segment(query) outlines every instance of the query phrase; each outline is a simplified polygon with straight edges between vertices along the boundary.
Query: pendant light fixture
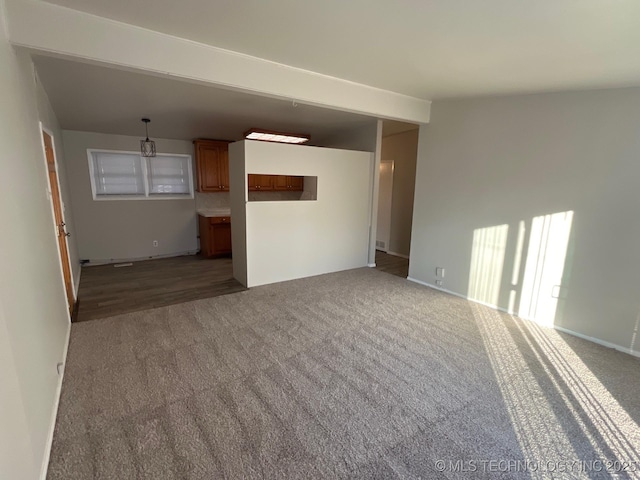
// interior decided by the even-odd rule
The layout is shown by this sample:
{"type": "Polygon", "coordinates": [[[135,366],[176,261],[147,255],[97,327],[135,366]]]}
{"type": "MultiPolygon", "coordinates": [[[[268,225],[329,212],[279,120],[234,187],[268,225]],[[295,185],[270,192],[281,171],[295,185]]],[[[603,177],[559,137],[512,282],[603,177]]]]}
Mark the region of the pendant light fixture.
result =
{"type": "Polygon", "coordinates": [[[140,144],[141,154],[144,157],[156,157],[156,146],[154,141],[149,140],[148,131],[148,124],[150,123],[150,119],[146,118],[142,118],[141,121],[145,123],[146,139],[144,140],[140,140],[140,144]]]}

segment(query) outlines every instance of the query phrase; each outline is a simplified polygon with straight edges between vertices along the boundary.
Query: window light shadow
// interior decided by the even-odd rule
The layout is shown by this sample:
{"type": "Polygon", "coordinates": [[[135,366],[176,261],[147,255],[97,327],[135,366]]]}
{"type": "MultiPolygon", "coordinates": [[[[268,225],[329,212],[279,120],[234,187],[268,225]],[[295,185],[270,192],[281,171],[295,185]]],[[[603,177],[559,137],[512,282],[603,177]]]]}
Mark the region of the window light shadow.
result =
{"type": "MultiPolygon", "coordinates": [[[[527,461],[540,465],[550,462],[631,462],[640,457],[640,428],[605,385],[597,378],[557,331],[539,326],[533,322],[524,322],[477,304],[470,305],[523,455],[527,461]]],[[[571,474],[590,478],[601,476],[603,472],[574,470],[571,474]]],[[[532,478],[550,478],[548,470],[529,471],[532,478]]],[[[615,478],[632,478],[623,472],[615,478]]]]}
{"type": "Polygon", "coordinates": [[[573,210],[549,215],[535,217],[532,222],[523,280],[520,295],[520,301],[518,315],[523,318],[533,320],[542,325],[550,326],[554,324],[558,300],[566,297],[566,290],[562,284],[565,263],[573,219],[573,210]]]}
{"type": "Polygon", "coordinates": [[[502,274],[506,250],[509,225],[498,225],[474,230],[468,295],[471,298],[489,305],[498,305],[501,287],[502,274]]]}
{"type": "Polygon", "coordinates": [[[563,280],[574,215],[573,210],[535,217],[531,220],[528,230],[525,220],[518,222],[514,241],[509,242],[509,224],[474,229],[469,274],[469,285],[467,294],[469,298],[491,306],[498,306],[521,317],[549,326],[554,324],[559,302],[568,296],[563,280]],[[510,278],[503,278],[503,272],[506,266],[512,266],[510,278]],[[511,259],[511,254],[506,251],[513,252],[513,262],[506,262],[505,257],[511,259]]]}

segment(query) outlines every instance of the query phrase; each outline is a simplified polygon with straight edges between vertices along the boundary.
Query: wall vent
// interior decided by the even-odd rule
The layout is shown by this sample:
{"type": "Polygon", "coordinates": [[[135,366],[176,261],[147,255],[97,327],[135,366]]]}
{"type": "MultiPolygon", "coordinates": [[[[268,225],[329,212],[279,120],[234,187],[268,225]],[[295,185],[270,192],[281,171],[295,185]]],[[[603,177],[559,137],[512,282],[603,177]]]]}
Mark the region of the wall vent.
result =
{"type": "Polygon", "coordinates": [[[376,241],[376,247],[384,248],[386,247],[386,243],[383,241],[376,241]]]}

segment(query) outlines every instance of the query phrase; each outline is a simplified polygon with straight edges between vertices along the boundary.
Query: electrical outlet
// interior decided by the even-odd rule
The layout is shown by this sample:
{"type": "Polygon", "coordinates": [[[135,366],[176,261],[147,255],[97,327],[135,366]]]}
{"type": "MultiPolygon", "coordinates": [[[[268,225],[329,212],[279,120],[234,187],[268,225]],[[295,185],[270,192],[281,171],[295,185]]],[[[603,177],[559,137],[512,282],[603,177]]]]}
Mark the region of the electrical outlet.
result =
{"type": "Polygon", "coordinates": [[[444,278],[445,274],[445,270],[444,267],[436,267],[436,277],[444,278]]]}
{"type": "Polygon", "coordinates": [[[436,280],[436,284],[437,286],[441,286],[443,285],[443,281],[441,280],[436,280]]]}
{"type": "Polygon", "coordinates": [[[153,240],[153,247],[158,247],[158,242],[157,240],[153,240]]]}

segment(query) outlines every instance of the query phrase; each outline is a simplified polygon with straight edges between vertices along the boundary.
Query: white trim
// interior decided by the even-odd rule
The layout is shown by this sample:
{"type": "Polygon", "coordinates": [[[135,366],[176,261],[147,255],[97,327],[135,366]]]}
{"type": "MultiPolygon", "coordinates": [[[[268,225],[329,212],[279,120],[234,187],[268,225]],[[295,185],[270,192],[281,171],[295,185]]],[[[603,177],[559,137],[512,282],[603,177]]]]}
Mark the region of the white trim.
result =
{"type": "Polygon", "coordinates": [[[107,265],[119,263],[133,262],[137,262],[156,259],[177,257],[181,256],[196,255],[198,252],[198,250],[191,250],[189,251],[180,252],[174,253],[164,254],[152,256],[136,257],[128,258],[106,259],[88,259],[88,263],[82,265],[88,267],[94,266],[101,265],[107,265]]]}
{"type": "MultiPolygon", "coordinates": [[[[614,343],[585,335],[557,325],[553,325],[546,327],[557,330],[600,345],[605,347],[614,349],[627,354],[640,358],[640,351],[633,350],[614,343]]],[[[411,277],[407,277],[407,280],[430,288],[445,293],[450,294],[481,305],[503,312],[525,321],[536,323],[535,321],[529,318],[519,316],[501,307],[477,300],[469,298],[469,297],[459,293],[445,289],[411,277]]]]}
{"type": "Polygon", "coordinates": [[[88,148],[87,153],[92,197],[94,201],[112,201],[135,200],[187,200],[195,198],[195,191],[193,177],[193,163],[192,156],[188,154],[157,153],[156,157],[178,157],[187,158],[189,186],[189,194],[153,194],[149,192],[149,170],[148,163],[150,159],[141,155],[140,152],[133,151],[102,149],[88,148]],[[93,157],[94,152],[134,155],[139,157],[143,182],[144,194],[132,195],[97,195],[95,188],[95,173],[93,157]]]}
{"type": "MultiPolygon", "coordinates": [[[[58,227],[56,223],[54,206],[53,205],[53,194],[51,189],[50,180],[46,155],[46,149],[43,136],[43,131],[51,138],[58,191],[62,220],[66,225],[66,221],[62,196],[62,191],[60,185],[60,178],[56,153],[55,148],[55,138],[52,132],[43,125],[42,121],[38,121],[40,129],[39,134],[43,155],[46,176],[47,194],[51,209],[52,219],[54,230],[54,238],[56,242],[56,248],[58,255],[62,283],[65,294],[65,304],[69,303],[66,297],[66,286],[62,264],[62,258],[58,244],[58,227]]],[[[73,271],[69,246],[68,238],[65,237],[65,243],[67,251],[67,258],[69,266],[70,279],[74,304],[77,300],[77,291],[76,284],[73,277],[73,271]]],[[[67,310],[69,322],[71,322],[71,305],[67,310]]]]}
{"type": "Polygon", "coordinates": [[[70,339],[71,323],[68,323],[67,330],[62,359],[62,370],[59,375],[58,383],[56,388],[56,392],[51,414],[51,420],[45,446],[45,453],[41,467],[40,480],[46,480],[54,434],[61,394],[64,375],[66,368],[66,361],[70,339]]]}
{"type": "Polygon", "coordinates": [[[400,257],[405,259],[409,259],[410,258],[409,255],[405,255],[400,253],[387,250],[385,253],[395,256],[400,257]]]}
{"type": "Polygon", "coordinates": [[[367,266],[371,268],[375,268],[376,267],[376,263],[368,263],[367,266]]]}
{"type": "Polygon", "coordinates": [[[580,338],[601,345],[605,347],[611,348],[636,357],[640,358],[640,351],[634,350],[609,342],[593,337],[588,336],[563,327],[555,325],[551,327],[557,330],[580,338]]]}

